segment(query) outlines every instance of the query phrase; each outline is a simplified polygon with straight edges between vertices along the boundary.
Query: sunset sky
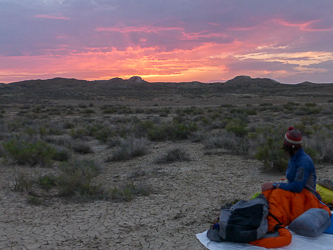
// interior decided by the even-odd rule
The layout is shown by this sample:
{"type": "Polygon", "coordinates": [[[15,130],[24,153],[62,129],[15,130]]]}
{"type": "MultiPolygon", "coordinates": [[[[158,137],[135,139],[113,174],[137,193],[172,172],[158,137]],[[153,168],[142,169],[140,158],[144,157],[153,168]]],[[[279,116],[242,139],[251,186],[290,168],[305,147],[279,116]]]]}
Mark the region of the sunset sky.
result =
{"type": "Polygon", "coordinates": [[[190,81],[213,82],[223,82],[239,75],[246,75],[256,78],[268,77],[283,83],[299,83],[305,81],[320,83],[333,83],[333,0],[166,0],[0,0],[0,83],[6,83],[32,79],[45,79],[60,77],[93,80],[103,80],[119,77],[126,79],[137,74],[149,82],[165,81],[172,82],[190,81]]]}

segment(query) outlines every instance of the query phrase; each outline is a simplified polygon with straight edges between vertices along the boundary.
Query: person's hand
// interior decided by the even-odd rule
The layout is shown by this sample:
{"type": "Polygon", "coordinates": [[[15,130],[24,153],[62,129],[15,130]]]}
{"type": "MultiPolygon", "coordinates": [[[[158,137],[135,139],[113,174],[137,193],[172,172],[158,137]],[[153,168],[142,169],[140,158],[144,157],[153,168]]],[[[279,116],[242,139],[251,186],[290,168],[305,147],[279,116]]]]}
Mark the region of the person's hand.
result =
{"type": "Polygon", "coordinates": [[[262,187],[262,191],[266,191],[274,188],[273,185],[273,183],[272,182],[268,182],[263,184],[262,185],[261,189],[262,187]]]}

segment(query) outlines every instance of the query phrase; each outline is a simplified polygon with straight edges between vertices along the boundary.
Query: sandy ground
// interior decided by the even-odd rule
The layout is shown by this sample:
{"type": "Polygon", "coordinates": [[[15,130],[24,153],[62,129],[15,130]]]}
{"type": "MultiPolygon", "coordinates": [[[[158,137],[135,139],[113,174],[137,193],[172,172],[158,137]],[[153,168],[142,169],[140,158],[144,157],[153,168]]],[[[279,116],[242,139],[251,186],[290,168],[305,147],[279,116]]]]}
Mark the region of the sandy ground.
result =
{"type": "MultiPolygon", "coordinates": [[[[142,196],[128,202],[98,201],[77,203],[58,198],[54,198],[45,205],[39,206],[28,204],[26,194],[17,193],[10,190],[10,182],[13,172],[8,166],[1,166],[1,179],[2,187],[1,192],[0,249],[172,249],[204,249],[197,240],[195,234],[206,230],[210,225],[209,221],[215,218],[221,205],[236,198],[248,199],[251,195],[259,189],[262,178],[258,169],[260,162],[226,154],[216,155],[205,155],[201,144],[189,144],[185,146],[191,151],[192,161],[158,165],[154,163],[151,154],[131,161],[105,166],[99,178],[106,179],[110,186],[117,182],[128,181],[128,175],[138,169],[146,171],[145,179],[156,190],[149,196],[142,196]]],[[[168,149],[172,144],[165,143],[154,147],[156,151],[168,149]]]]}
{"type": "MultiPolygon", "coordinates": [[[[192,160],[188,162],[180,162],[169,164],[153,164],[152,154],[126,162],[114,163],[104,166],[103,171],[99,178],[103,178],[109,186],[129,180],[128,177],[138,170],[145,171],[145,180],[156,190],[148,196],[140,196],[129,202],[99,201],[85,202],[75,202],[57,198],[53,198],[44,205],[37,205],[28,204],[26,194],[14,192],[9,189],[14,167],[0,165],[1,190],[0,195],[0,249],[150,249],[205,249],[197,240],[195,235],[208,229],[211,221],[218,215],[220,206],[235,199],[249,199],[256,192],[260,190],[261,183],[268,181],[277,181],[284,175],[279,173],[265,174],[260,169],[261,163],[255,160],[227,154],[221,151],[214,154],[206,154],[201,144],[182,143],[191,153],[192,160]]],[[[317,168],[318,176],[322,178],[332,175],[332,166],[326,166],[317,168]]],[[[157,151],[162,151],[171,147],[173,143],[164,143],[152,146],[157,151]]]]}

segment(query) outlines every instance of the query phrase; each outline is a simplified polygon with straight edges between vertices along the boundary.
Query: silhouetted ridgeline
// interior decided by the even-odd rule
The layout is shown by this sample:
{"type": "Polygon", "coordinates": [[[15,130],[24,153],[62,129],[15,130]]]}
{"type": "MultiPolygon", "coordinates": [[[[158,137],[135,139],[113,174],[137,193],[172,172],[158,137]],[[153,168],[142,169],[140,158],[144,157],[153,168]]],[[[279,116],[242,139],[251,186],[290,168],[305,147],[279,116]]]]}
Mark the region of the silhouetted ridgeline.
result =
{"type": "Polygon", "coordinates": [[[224,83],[220,82],[213,83],[189,82],[182,82],[178,83],[170,82],[156,82],[152,83],[145,81],[140,77],[135,76],[126,80],[119,78],[115,78],[108,80],[101,80],[91,81],[62,78],[56,78],[45,80],[30,80],[6,84],[0,83],[0,100],[3,104],[6,100],[15,101],[32,99],[66,99],[89,100],[100,99],[121,96],[146,96],[178,94],[191,95],[196,96],[204,94],[225,94],[229,93],[240,94],[250,94],[291,96],[295,95],[308,96],[314,95],[318,96],[329,97],[333,96],[333,84],[316,84],[308,82],[293,85],[287,84],[282,84],[274,80],[266,78],[252,78],[248,76],[239,76],[224,83]]]}

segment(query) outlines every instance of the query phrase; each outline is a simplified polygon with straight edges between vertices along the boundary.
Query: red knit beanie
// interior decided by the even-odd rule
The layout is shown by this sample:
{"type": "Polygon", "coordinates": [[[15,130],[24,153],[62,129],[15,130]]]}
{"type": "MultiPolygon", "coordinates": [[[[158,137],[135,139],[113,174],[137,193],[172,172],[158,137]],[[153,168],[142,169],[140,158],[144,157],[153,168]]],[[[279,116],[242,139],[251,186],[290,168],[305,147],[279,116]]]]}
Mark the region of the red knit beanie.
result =
{"type": "Polygon", "coordinates": [[[294,129],[294,127],[290,127],[289,126],[288,131],[285,135],[284,142],[285,145],[290,147],[294,149],[298,149],[302,147],[301,142],[302,144],[302,135],[299,131],[294,129]]]}

